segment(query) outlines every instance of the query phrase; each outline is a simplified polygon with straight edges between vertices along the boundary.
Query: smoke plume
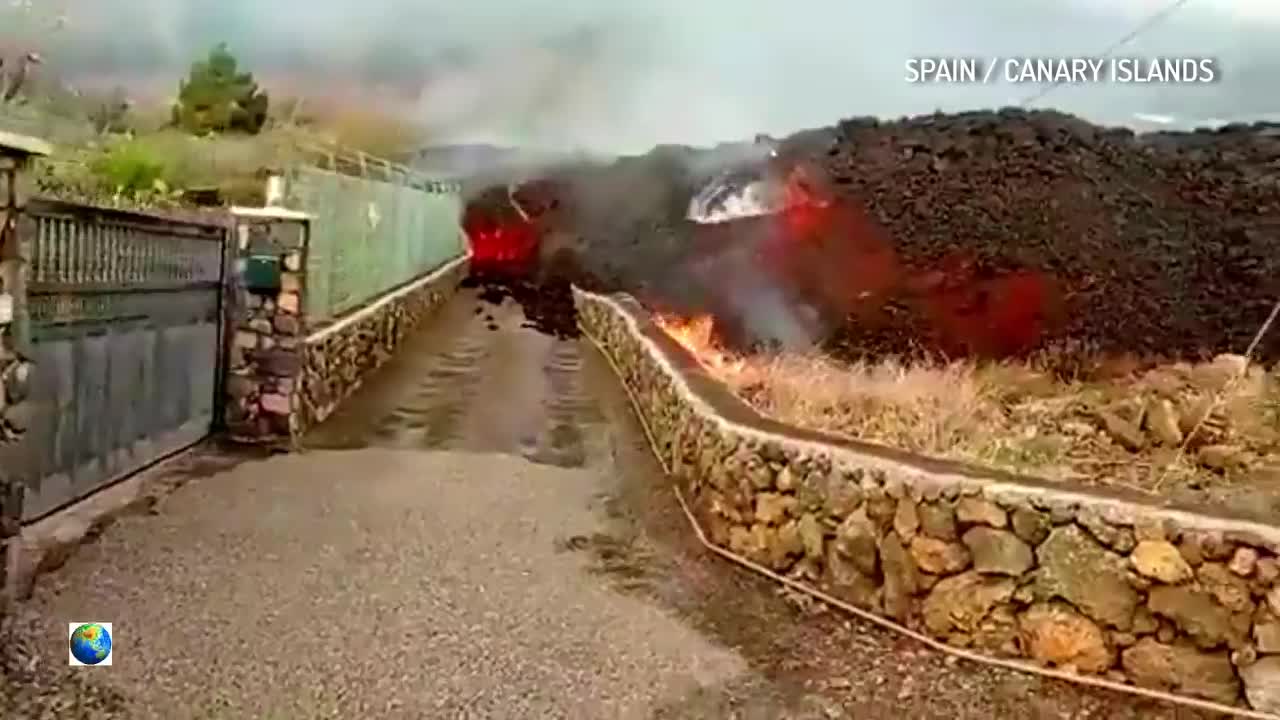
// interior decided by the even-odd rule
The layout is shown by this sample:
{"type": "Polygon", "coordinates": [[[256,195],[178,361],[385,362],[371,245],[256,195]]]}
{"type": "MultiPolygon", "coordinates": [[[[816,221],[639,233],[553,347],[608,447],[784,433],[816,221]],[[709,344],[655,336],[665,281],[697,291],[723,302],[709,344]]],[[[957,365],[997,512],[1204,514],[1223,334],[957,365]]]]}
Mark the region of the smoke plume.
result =
{"type": "MultiPolygon", "coordinates": [[[[435,0],[226,0],[216,3],[169,0],[32,0],[37,7],[66,6],[67,28],[37,39],[70,77],[89,84],[116,84],[170,94],[185,67],[213,43],[225,40],[277,95],[346,96],[393,108],[422,123],[439,142],[496,144],[634,154],[663,143],[705,145],[764,132],[778,136],[852,115],[888,116],[1005,105],[1025,98],[1035,87],[1002,85],[914,86],[904,82],[904,59],[916,55],[1079,55],[1099,53],[1165,2],[1112,3],[1101,0],[919,0],[874,5],[835,0],[770,3],[670,0],[604,3],[597,0],[505,0],[498,2],[446,3],[435,0]]],[[[1267,88],[1280,68],[1280,47],[1272,41],[1280,22],[1280,7],[1270,0],[1226,0],[1189,4],[1123,49],[1131,55],[1217,55],[1226,76],[1213,86],[1080,86],[1059,88],[1045,102],[1103,123],[1129,123],[1136,113],[1171,117],[1180,124],[1280,112],[1267,88]]]]}

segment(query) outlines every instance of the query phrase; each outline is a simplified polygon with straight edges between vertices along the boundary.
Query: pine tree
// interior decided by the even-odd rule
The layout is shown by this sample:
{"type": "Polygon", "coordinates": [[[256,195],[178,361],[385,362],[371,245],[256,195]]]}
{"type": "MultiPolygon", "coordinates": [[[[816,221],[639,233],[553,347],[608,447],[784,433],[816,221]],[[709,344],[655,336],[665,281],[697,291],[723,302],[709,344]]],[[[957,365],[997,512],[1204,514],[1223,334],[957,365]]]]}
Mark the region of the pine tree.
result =
{"type": "Polygon", "coordinates": [[[259,88],[252,73],[240,72],[236,58],[230,52],[226,44],[222,43],[213,48],[205,59],[192,64],[187,79],[180,84],[178,99],[173,109],[173,124],[195,134],[238,132],[256,134],[262,129],[267,119],[269,101],[267,93],[259,88]]]}

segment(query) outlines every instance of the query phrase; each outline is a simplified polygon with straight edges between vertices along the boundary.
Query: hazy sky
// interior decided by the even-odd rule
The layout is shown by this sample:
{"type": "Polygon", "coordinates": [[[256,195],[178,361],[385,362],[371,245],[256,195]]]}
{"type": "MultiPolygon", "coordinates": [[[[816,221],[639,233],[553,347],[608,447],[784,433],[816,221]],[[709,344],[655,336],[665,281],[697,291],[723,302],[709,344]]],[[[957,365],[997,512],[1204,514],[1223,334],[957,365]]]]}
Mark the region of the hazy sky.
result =
{"type": "MultiPolygon", "coordinates": [[[[396,79],[407,109],[449,141],[483,140],[620,151],[642,150],[658,142],[704,143],[825,125],[852,115],[886,116],[1010,105],[1036,92],[1036,85],[915,86],[905,83],[904,61],[913,55],[1054,56],[1098,54],[1170,0],[786,0],[451,0],[219,0],[33,0],[67,4],[72,29],[63,34],[64,56],[86,73],[174,74],[213,41],[224,39],[265,78],[289,75],[320,96],[353,77],[396,79]]],[[[1201,119],[1280,113],[1280,0],[1194,0],[1116,54],[1128,56],[1215,56],[1225,77],[1211,86],[1094,85],[1061,87],[1039,102],[1104,122],[1130,122],[1135,112],[1201,119]]]]}

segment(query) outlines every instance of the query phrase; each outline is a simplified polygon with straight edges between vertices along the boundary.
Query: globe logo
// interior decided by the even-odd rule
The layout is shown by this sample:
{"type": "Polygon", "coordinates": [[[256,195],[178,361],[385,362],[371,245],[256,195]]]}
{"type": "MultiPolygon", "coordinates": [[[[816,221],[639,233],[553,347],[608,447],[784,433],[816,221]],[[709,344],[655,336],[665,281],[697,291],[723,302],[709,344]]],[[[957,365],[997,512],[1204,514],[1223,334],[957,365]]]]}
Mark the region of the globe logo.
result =
{"type": "Polygon", "coordinates": [[[110,632],[110,623],[70,623],[69,648],[73,666],[77,664],[90,666],[99,665],[111,665],[110,658],[112,651],[112,638],[110,632]]]}

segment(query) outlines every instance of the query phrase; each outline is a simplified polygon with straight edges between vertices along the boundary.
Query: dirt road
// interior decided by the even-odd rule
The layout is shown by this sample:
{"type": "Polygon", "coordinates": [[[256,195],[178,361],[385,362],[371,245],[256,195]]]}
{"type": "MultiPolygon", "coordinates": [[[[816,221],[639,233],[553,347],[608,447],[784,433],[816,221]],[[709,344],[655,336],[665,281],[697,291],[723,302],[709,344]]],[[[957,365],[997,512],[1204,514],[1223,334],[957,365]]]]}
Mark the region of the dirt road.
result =
{"type": "Polygon", "coordinates": [[[153,513],[123,518],[38,585],[35,597],[20,610],[21,645],[34,650],[40,671],[21,683],[7,672],[0,717],[304,718],[1162,718],[1191,717],[1166,707],[957,662],[858,622],[804,608],[780,596],[772,585],[730,567],[696,544],[605,361],[585,344],[542,335],[526,327],[518,306],[492,307],[464,293],[309,441],[306,453],[226,463],[177,489],[153,513]],[[113,666],[85,671],[65,668],[65,621],[113,621],[116,647],[113,666]]]}

